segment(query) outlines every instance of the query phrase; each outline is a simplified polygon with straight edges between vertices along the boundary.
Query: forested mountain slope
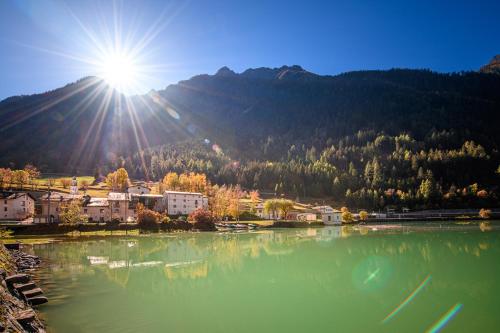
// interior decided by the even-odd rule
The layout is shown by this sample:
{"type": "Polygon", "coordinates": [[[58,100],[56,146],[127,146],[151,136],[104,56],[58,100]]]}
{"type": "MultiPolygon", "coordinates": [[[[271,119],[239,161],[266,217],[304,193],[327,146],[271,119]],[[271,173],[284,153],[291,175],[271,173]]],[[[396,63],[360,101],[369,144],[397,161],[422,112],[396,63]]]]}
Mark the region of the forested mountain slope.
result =
{"type": "Polygon", "coordinates": [[[183,171],[188,170],[205,172],[214,183],[241,183],[244,187],[271,190],[295,196],[329,196],[361,206],[380,207],[392,203],[408,205],[494,205],[497,201],[500,133],[497,128],[500,120],[500,76],[493,73],[464,73],[442,74],[424,70],[361,71],[332,76],[318,76],[297,66],[251,69],[239,74],[223,67],[214,75],[200,75],[146,95],[127,98],[112,90],[96,78],[88,78],[46,94],[8,98],[0,103],[0,117],[4,120],[0,126],[0,164],[20,167],[29,161],[46,170],[85,173],[98,167],[102,173],[116,166],[125,166],[133,176],[157,179],[170,170],[183,171]]]}

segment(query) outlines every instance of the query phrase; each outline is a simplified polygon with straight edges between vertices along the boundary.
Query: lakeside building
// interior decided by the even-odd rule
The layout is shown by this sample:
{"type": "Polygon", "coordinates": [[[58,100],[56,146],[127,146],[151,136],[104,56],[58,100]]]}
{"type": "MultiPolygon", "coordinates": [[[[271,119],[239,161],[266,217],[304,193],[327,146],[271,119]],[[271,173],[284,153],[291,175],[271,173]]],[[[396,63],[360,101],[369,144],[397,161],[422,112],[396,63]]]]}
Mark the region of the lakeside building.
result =
{"type": "Polygon", "coordinates": [[[139,203],[143,204],[145,208],[159,212],[166,212],[166,206],[164,202],[164,196],[157,194],[130,194],[130,201],[129,208],[135,210],[136,210],[137,204],[139,203]]]}
{"type": "Polygon", "coordinates": [[[13,193],[9,192],[0,192],[0,220],[24,220],[29,217],[33,216],[35,211],[35,198],[28,193],[24,192],[13,193]]]}
{"type": "Polygon", "coordinates": [[[130,203],[131,201],[131,193],[113,192],[109,192],[107,199],[108,200],[110,213],[109,214],[109,220],[116,219],[120,221],[125,222],[135,218],[135,207],[131,207],[130,203]]]}
{"type": "Polygon", "coordinates": [[[317,214],[313,213],[298,213],[296,217],[297,221],[313,222],[317,220],[317,214]]]}
{"type": "Polygon", "coordinates": [[[94,197],[86,196],[82,205],[82,209],[81,213],[86,216],[89,222],[105,222],[109,220],[110,214],[110,208],[109,203],[107,198],[98,198],[94,197]]]}
{"type": "Polygon", "coordinates": [[[137,185],[130,186],[127,188],[127,192],[131,194],[142,195],[151,193],[151,188],[141,184],[135,184],[137,185]]]}
{"type": "Polygon", "coordinates": [[[330,206],[317,206],[312,208],[318,212],[321,217],[322,222],[326,225],[341,225],[342,221],[342,215],[341,211],[334,209],[330,206]]]}
{"type": "Polygon", "coordinates": [[[77,194],[70,194],[58,192],[50,192],[41,196],[40,200],[42,208],[42,213],[39,219],[40,221],[49,222],[58,222],[60,213],[62,208],[69,203],[74,200],[82,200],[83,195],[77,194]]]}
{"type": "Polygon", "coordinates": [[[208,208],[208,197],[207,197],[201,193],[193,192],[166,191],[165,191],[163,195],[165,204],[166,210],[169,215],[187,215],[199,208],[208,208]]]}

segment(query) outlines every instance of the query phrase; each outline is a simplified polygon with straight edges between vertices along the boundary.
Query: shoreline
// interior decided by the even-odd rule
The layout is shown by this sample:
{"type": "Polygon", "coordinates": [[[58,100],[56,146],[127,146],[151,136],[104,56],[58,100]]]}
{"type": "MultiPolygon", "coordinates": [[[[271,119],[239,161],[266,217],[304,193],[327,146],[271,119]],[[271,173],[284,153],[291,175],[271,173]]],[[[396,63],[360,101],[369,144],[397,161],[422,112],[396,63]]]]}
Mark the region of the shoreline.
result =
{"type": "MultiPolygon", "coordinates": [[[[17,237],[48,237],[109,236],[131,236],[152,234],[159,233],[174,233],[187,231],[196,232],[246,231],[260,230],[313,228],[334,227],[368,227],[381,229],[391,227],[409,227],[417,225],[428,226],[426,227],[435,226],[441,228],[447,225],[465,226],[486,225],[490,228],[500,224],[500,220],[496,219],[481,219],[477,218],[463,219],[452,219],[441,218],[437,219],[383,219],[375,220],[371,219],[364,222],[347,223],[338,225],[327,225],[322,222],[280,221],[275,221],[269,225],[261,225],[254,229],[236,229],[232,230],[208,229],[197,229],[191,223],[185,222],[177,225],[165,224],[160,224],[156,226],[140,227],[134,224],[120,225],[110,225],[84,224],[76,225],[48,224],[26,225],[15,225],[8,227],[12,234],[9,238],[3,238],[4,243],[12,243],[8,240],[14,241],[17,237]]],[[[240,222],[242,225],[246,222],[240,222]]]]}
{"type": "Polygon", "coordinates": [[[38,257],[25,253],[18,249],[10,250],[0,241],[0,332],[45,332],[45,325],[39,317],[34,307],[36,305],[46,303],[47,299],[43,296],[43,292],[32,281],[32,277],[28,271],[35,268],[41,263],[38,257]]]}

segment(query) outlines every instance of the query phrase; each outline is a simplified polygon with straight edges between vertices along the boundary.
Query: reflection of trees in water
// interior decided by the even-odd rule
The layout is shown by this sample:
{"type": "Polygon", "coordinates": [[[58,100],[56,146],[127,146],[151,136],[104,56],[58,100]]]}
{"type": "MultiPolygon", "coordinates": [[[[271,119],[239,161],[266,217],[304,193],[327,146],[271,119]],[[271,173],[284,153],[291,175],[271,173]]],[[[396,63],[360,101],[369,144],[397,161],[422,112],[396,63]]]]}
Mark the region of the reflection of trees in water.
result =
{"type": "MultiPolygon", "coordinates": [[[[273,264],[285,271],[295,266],[295,261],[300,261],[302,267],[293,272],[293,277],[305,283],[314,283],[320,288],[326,288],[333,283],[351,283],[341,275],[352,271],[357,263],[371,256],[385,257],[395,269],[392,278],[408,280],[408,284],[417,283],[420,276],[408,276],[408,272],[432,273],[440,270],[456,257],[467,263],[470,270],[478,263],[473,259],[485,255],[498,255],[498,246],[493,246],[493,233],[477,233],[473,235],[449,232],[402,233],[393,231],[389,234],[367,228],[335,227],[312,230],[266,230],[254,233],[228,234],[205,233],[199,234],[186,233],[168,237],[158,236],[98,239],[44,244],[35,246],[36,253],[43,257],[48,277],[68,282],[68,288],[77,287],[75,277],[82,278],[86,276],[102,273],[104,277],[122,287],[139,291],[146,288],[157,291],[169,288],[166,280],[174,281],[199,280],[209,278],[211,270],[223,274],[232,274],[245,271],[246,261],[259,260],[267,261],[274,257],[284,256],[284,260],[274,260],[273,264]],[[107,258],[94,265],[90,264],[89,256],[107,258]],[[147,284],[143,279],[149,279],[147,284]]],[[[461,284],[458,280],[452,283],[461,284]]]]}

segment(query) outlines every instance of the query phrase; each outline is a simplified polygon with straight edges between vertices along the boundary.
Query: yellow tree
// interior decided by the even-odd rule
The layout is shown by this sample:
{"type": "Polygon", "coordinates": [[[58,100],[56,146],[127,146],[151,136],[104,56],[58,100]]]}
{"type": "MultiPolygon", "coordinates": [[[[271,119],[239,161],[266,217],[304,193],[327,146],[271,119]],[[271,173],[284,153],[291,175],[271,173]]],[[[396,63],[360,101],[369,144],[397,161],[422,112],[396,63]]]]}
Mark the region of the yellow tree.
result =
{"type": "Polygon", "coordinates": [[[164,177],[162,182],[164,187],[164,190],[177,190],[179,185],[179,178],[177,173],[175,172],[168,172],[164,177]]]}
{"type": "Polygon", "coordinates": [[[12,180],[12,170],[9,168],[0,168],[0,187],[3,188],[8,184],[10,185],[10,184],[12,180]]]}
{"type": "Polygon", "coordinates": [[[188,174],[184,173],[179,176],[179,187],[181,191],[190,191],[190,186],[191,184],[190,179],[188,174]]]}
{"type": "MultiPolygon", "coordinates": [[[[343,211],[342,212],[342,222],[345,223],[352,223],[353,221],[353,217],[352,213],[348,210],[347,209],[343,211]]],[[[345,208],[344,206],[343,208],[345,208]]]]}
{"type": "Polygon", "coordinates": [[[366,221],[368,218],[368,213],[365,211],[363,210],[359,212],[359,219],[362,221],[366,221]]]}
{"type": "Polygon", "coordinates": [[[35,166],[31,164],[27,164],[24,168],[24,170],[28,173],[29,181],[32,186],[32,190],[34,187],[35,183],[34,181],[40,177],[40,172],[35,166]]]}
{"type": "Polygon", "coordinates": [[[105,179],[106,184],[110,187],[112,191],[125,191],[129,183],[129,180],[128,173],[125,168],[120,168],[113,172],[109,173],[106,177],[106,181],[105,179]]]}
{"type": "Polygon", "coordinates": [[[59,182],[64,189],[67,189],[70,185],[71,183],[71,179],[67,178],[62,178],[58,180],[60,181],[59,182]]]}
{"type": "Polygon", "coordinates": [[[234,187],[229,188],[228,192],[227,192],[229,204],[228,210],[229,214],[235,218],[237,220],[239,220],[240,212],[240,199],[242,198],[243,194],[243,193],[240,186],[238,184],[234,187]]]}
{"type": "Polygon", "coordinates": [[[118,188],[121,191],[125,191],[128,186],[129,182],[129,178],[128,173],[125,168],[119,168],[116,172],[116,180],[118,188]]]}
{"type": "Polygon", "coordinates": [[[282,219],[287,220],[288,215],[289,213],[293,208],[293,201],[286,199],[279,199],[277,202],[279,212],[280,211],[282,219]]]}
{"type": "Polygon", "coordinates": [[[276,199],[269,199],[264,202],[264,212],[267,214],[271,214],[275,220],[278,216],[277,215],[279,205],[278,204],[278,200],[276,199]]]}
{"type": "Polygon", "coordinates": [[[81,208],[82,206],[80,200],[73,200],[70,202],[62,205],[59,217],[62,223],[69,224],[74,224],[86,222],[86,216],[81,214],[81,208]]]}
{"type": "Polygon", "coordinates": [[[14,170],[12,174],[12,178],[13,182],[17,184],[23,189],[25,183],[26,184],[28,182],[29,178],[29,174],[24,170],[14,170]]]}
{"type": "Polygon", "coordinates": [[[253,213],[255,213],[257,204],[259,203],[260,199],[260,195],[258,190],[252,190],[254,191],[250,191],[249,195],[250,199],[250,211],[253,213]]]}
{"type": "Polygon", "coordinates": [[[109,188],[113,191],[116,191],[117,187],[116,176],[116,172],[109,172],[105,179],[105,182],[109,188]]]}

